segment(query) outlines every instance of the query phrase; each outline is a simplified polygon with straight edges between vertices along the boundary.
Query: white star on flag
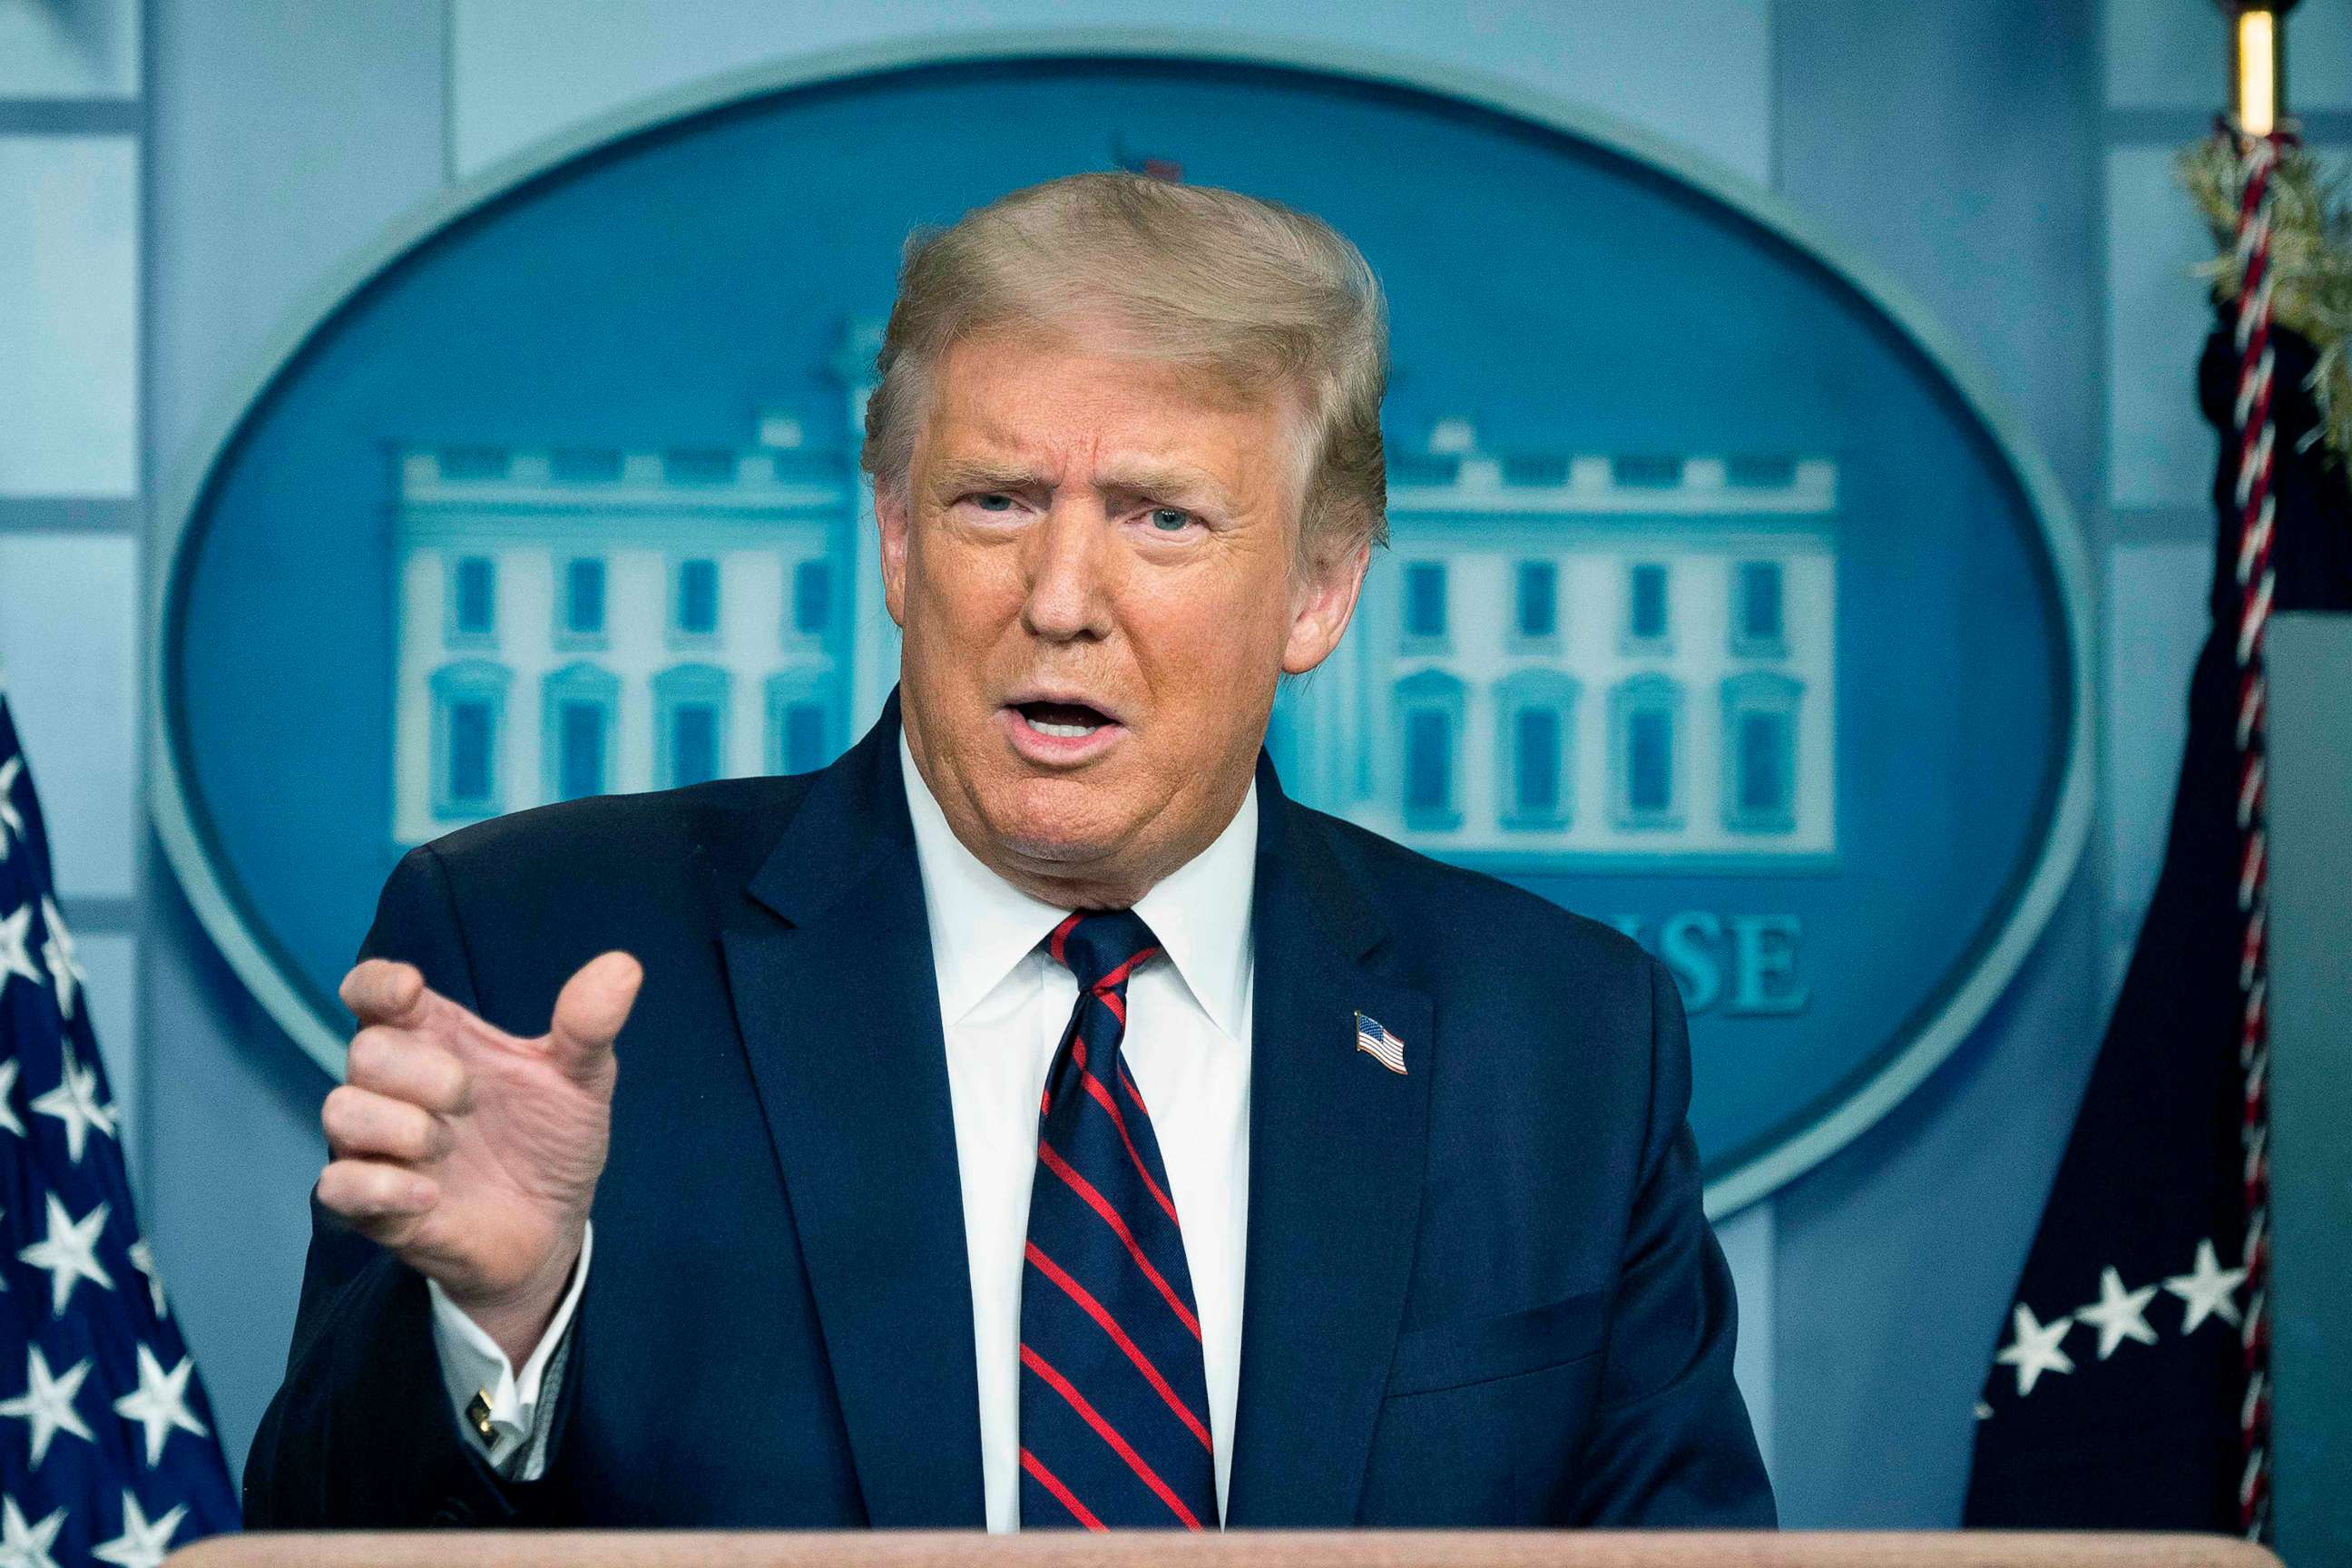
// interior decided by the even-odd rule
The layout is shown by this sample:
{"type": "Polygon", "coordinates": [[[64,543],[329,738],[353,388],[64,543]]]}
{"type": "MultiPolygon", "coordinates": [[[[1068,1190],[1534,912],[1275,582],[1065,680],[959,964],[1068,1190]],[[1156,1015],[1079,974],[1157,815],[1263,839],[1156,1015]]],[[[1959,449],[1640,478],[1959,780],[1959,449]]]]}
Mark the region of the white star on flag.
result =
{"type": "Polygon", "coordinates": [[[64,1053],[61,1080],[58,1087],[31,1100],[33,1110],[62,1121],[72,1163],[80,1164],[88,1133],[93,1129],[110,1138],[115,1136],[113,1106],[100,1106],[96,1100],[97,1072],[80,1066],[69,1049],[64,1053]]]}
{"type": "Polygon", "coordinates": [[[236,1493],[205,1405],[200,1373],[172,1318],[126,1183],[124,1110],[108,1093],[106,1064],[92,1036],[98,1003],[48,867],[39,805],[5,700],[0,700],[0,1167],[5,1241],[0,1247],[0,1568],[159,1568],[175,1547],[237,1526],[236,1493]]]}
{"type": "Polygon", "coordinates": [[[0,1125],[20,1137],[26,1136],[26,1131],[14,1107],[15,1089],[21,1064],[17,1059],[12,1058],[0,1064],[0,1125]]]}
{"type": "Polygon", "coordinates": [[[39,985],[45,978],[31,962],[26,946],[29,924],[35,909],[28,901],[11,914],[0,918],[0,994],[4,994],[10,979],[19,975],[39,985]]]}
{"type": "Polygon", "coordinates": [[[110,1290],[114,1287],[110,1277],[94,1256],[97,1241],[108,1216],[109,1205],[103,1201],[79,1221],[74,1220],[56,1193],[46,1194],[47,1237],[21,1249],[18,1255],[23,1261],[50,1271],[54,1317],[61,1318],[79,1280],[87,1279],[110,1290]]]}
{"type": "Polygon", "coordinates": [[[25,823],[13,800],[16,784],[22,771],[22,758],[13,755],[0,762],[0,861],[5,861],[9,853],[11,834],[19,838],[26,837],[25,823]]]}
{"type": "Polygon", "coordinates": [[[2153,1345],[2158,1337],[2145,1319],[2145,1309],[2158,1289],[2154,1285],[2127,1292],[2116,1268],[2109,1266],[2104,1271],[2101,1282],[2101,1299],[2097,1303],[2079,1309],[2074,1314],[2075,1320],[2096,1328],[2100,1335],[2098,1356],[2103,1361],[2107,1360],[2125,1339],[2153,1345]]]}
{"type": "Polygon", "coordinates": [[[2241,1324],[2241,1312],[2231,1297],[2246,1278],[2246,1269],[2221,1269],[2212,1240],[2200,1241],[2191,1273],[2169,1278],[2163,1283],[2167,1290],[2179,1297],[2185,1304],[2184,1334],[2192,1333],[2210,1317],[2217,1317],[2232,1327],[2241,1324]]]}
{"type": "Polygon", "coordinates": [[[50,973],[62,1015],[69,1020],[74,1015],[78,984],[86,984],[87,974],[76,960],[73,941],[53,900],[44,894],[41,906],[47,932],[42,950],[44,962],[50,973]]]}
{"type": "Polygon", "coordinates": [[[27,1523],[14,1496],[0,1499],[0,1568],[58,1568],[48,1551],[67,1517],[67,1510],[61,1506],[35,1525],[27,1523]]]}
{"type": "Polygon", "coordinates": [[[2030,1394],[2044,1371],[2066,1373],[2074,1370],[2074,1363],[2060,1346],[2072,1323],[2071,1317],[2062,1316],[2047,1325],[2040,1324],[2025,1303],[2019,1302],[2013,1308],[2014,1342],[1997,1354],[1997,1363],[2015,1366],[2019,1395],[2030,1394]]]}
{"type": "Polygon", "coordinates": [[[93,1363],[88,1357],[75,1364],[61,1377],[53,1377],[41,1350],[36,1345],[28,1347],[27,1392],[0,1403],[0,1415],[29,1421],[32,1466],[37,1470],[55,1435],[61,1430],[92,1442],[96,1439],[73,1405],[75,1398],[93,1363]]]}
{"type": "Polygon", "coordinates": [[[199,1436],[208,1436],[206,1427],[186,1407],[186,1387],[193,1366],[192,1358],[184,1357],[176,1368],[167,1373],[149,1347],[142,1342],[137,1346],[139,1389],[114,1401],[113,1409],[123,1418],[140,1423],[144,1432],[147,1465],[152,1468],[159,1463],[171,1429],[176,1427],[199,1436]]]}
{"type": "Polygon", "coordinates": [[[119,1568],[159,1568],[170,1549],[170,1542],[186,1511],[184,1505],[176,1506],[153,1521],[148,1521],[134,1493],[126,1489],[123,1493],[123,1530],[121,1535],[92,1548],[93,1558],[119,1568]]]}

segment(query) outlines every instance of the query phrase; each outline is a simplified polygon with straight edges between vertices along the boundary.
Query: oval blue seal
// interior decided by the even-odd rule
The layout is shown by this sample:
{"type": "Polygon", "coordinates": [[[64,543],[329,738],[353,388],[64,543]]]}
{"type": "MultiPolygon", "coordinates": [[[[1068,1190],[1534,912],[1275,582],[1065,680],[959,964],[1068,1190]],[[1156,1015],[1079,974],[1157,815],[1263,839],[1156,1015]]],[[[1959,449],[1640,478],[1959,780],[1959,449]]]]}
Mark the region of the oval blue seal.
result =
{"type": "Polygon", "coordinates": [[[1035,179],[1117,163],[1280,198],[1325,216],[1361,246],[1391,291],[1395,374],[1386,415],[1393,539],[1339,652],[1281,694],[1267,745],[1295,794],[1438,857],[1491,871],[1634,934],[1673,971],[1693,1018],[1696,1126],[1717,1214],[1756,1198],[1843,1145],[1916,1085],[1979,1019],[2040,932],[2075,865],[2088,820],[2086,609],[2082,545],[2054,485],[1921,311],[1769,195],[1626,131],[1517,89],[1373,58],[1066,33],[995,37],[810,60],[657,103],[520,158],[456,191],[383,240],[287,331],[177,489],[152,668],[160,835],[197,911],[245,982],[308,1054],[337,1073],[349,1021],[332,997],[392,864],[406,847],[482,817],[559,798],[824,763],[877,712],[897,665],[855,456],[874,351],[904,235],[1035,179]]]}

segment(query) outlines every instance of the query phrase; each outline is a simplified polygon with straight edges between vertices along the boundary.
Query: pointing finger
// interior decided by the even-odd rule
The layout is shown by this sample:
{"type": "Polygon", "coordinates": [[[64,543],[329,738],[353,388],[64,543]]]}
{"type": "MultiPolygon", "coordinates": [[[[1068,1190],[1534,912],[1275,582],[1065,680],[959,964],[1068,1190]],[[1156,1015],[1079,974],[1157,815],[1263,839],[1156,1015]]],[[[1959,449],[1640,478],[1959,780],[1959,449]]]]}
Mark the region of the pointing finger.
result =
{"type": "Polygon", "coordinates": [[[371,1026],[354,1037],[347,1057],[347,1080],[351,1085],[414,1104],[439,1115],[457,1115],[471,1108],[471,1079],[456,1055],[429,1039],[381,1026],[371,1026]]]}
{"type": "Polygon", "coordinates": [[[414,1026],[425,1020],[429,994],[420,971],[409,963],[373,958],[352,968],[338,989],[341,1001],[364,1024],[386,1024],[397,1026],[414,1026]]]}
{"type": "Polygon", "coordinates": [[[556,1000],[550,1037],[550,1049],[575,1073],[593,1071],[611,1047],[630,1013],[643,979],[642,966],[627,952],[609,952],[589,962],[568,981],[556,1000]]]}

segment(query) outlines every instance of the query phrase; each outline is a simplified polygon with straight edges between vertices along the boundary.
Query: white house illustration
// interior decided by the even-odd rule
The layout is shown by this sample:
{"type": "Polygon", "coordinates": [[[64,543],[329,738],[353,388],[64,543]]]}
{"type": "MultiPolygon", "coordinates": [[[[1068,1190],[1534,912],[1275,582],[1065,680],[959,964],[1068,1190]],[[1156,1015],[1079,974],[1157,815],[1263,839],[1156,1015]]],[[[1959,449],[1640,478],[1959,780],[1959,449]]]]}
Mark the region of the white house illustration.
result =
{"type": "MultiPolygon", "coordinates": [[[[1377,563],[1349,639],[1321,670],[1283,687],[1267,743],[1291,793],[1445,858],[1532,869],[1628,864],[1769,869],[1835,853],[1834,667],[1836,467],[1824,459],[1487,455],[1467,422],[1443,421],[1423,452],[1391,455],[1392,559],[1377,563]]],[[[760,414],[751,446],[704,450],[406,449],[397,459],[394,838],[412,845],[473,820],[552,800],[822,766],[872,719],[897,674],[898,639],[882,605],[870,501],[854,457],[877,333],[864,325],[848,331],[834,366],[850,413],[851,448],[811,449],[792,411],[760,414]]]]}
{"type": "Polygon", "coordinates": [[[1424,453],[1392,453],[1390,468],[1391,556],[1372,573],[1349,638],[1325,667],[1285,689],[1268,742],[1287,788],[1303,798],[1445,858],[1517,868],[1601,868],[1615,863],[1784,870],[1789,857],[1824,858],[1835,853],[1835,463],[1825,459],[1622,457],[1482,452],[1467,421],[1437,424],[1424,453]]]}

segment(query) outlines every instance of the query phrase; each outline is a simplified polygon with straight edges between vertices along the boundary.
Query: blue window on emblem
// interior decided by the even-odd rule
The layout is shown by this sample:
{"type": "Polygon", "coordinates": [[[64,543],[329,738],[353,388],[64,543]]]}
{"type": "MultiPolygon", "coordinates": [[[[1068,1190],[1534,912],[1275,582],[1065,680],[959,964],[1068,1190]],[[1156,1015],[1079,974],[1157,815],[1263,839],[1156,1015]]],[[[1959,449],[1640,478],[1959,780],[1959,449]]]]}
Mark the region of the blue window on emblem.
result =
{"type": "Polygon", "coordinates": [[[717,563],[709,559],[688,560],[680,563],[677,574],[676,623],[679,633],[695,636],[707,636],[716,633],[718,623],[719,582],[717,563]]]}
{"type": "Polygon", "coordinates": [[[1743,563],[1739,569],[1738,628],[1741,641],[1750,644],[1777,644],[1782,640],[1784,622],[1782,571],[1778,562],[1751,562],[1743,563]]]}
{"type": "Polygon", "coordinates": [[[506,699],[513,677],[507,666],[493,660],[477,658],[445,665],[432,672],[428,683],[432,704],[430,777],[434,816],[447,822],[496,815],[501,808],[501,775],[506,699]]]}
{"type": "Polygon", "coordinates": [[[810,634],[823,632],[830,620],[831,580],[828,563],[821,559],[799,562],[793,572],[793,626],[798,633],[810,634]]]}
{"type": "Polygon", "coordinates": [[[452,804],[462,805],[487,803],[492,795],[494,712],[492,703],[483,700],[457,700],[448,708],[448,765],[447,795],[452,804]]]}
{"type": "Polygon", "coordinates": [[[541,683],[541,721],[537,741],[542,792],[547,799],[567,800],[602,794],[613,787],[614,724],[620,699],[621,679],[613,672],[585,661],[573,661],[546,674],[541,683]]]}
{"type": "Polygon", "coordinates": [[[1668,584],[1665,565],[1653,563],[1635,565],[1632,570],[1629,622],[1630,634],[1634,639],[1654,640],[1665,637],[1668,626],[1668,584]]]}
{"type": "Polygon", "coordinates": [[[1787,834],[1795,830],[1800,759],[1797,750],[1800,720],[1805,699],[1803,683],[1777,669],[1750,669],[1727,678],[1722,686],[1721,804],[1725,826],[1740,834],[1787,834]]]}
{"type": "Polygon", "coordinates": [[[1446,567],[1441,563],[1414,563],[1407,565],[1405,578],[1405,625],[1408,637],[1418,639],[1439,639],[1447,636],[1446,567]]]}
{"type": "Polygon", "coordinates": [[[793,702],[785,708],[783,728],[784,769],[789,773],[805,773],[819,768],[825,763],[825,709],[814,702],[793,702]]]}
{"type": "Polygon", "coordinates": [[[680,702],[672,710],[671,751],[672,754],[671,782],[678,786],[705,783],[719,776],[719,710],[714,705],[699,702],[680,702]]]}
{"type": "Polygon", "coordinates": [[[575,799],[600,794],[605,787],[605,762],[609,710],[602,702],[569,700],[559,705],[559,748],[558,795],[560,799],[575,799]]]}
{"type": "Polygon", "coordinates": [[[605,563],[599,558],[577,558],[567,563],[564,585],[564,629],[572,636],[590,637],[602,635],[605,628],[605,563]]]}
{"type": "Polygon", "coordinates": [[[1741,813],[1757,817],[1783,816],[1790,810],[1790,716],[1775,712],[1752,712],[1741,716],[1738,735],[1738,805],[1741,813]]]}
{"type": "Polygon", "coordinates": [[[466,557],[457,563],[453,603],[454,630],[462,637],[488,637],[495,632],[495,563],[487,557],[466,557]]]}
{"type": "Polygon", "coordinates": [[[1673,805],[1673,726],[1671,714],[1660,709],[1633,710],[1627,720],[1627,804],[1634,814],[1664,814],[1673,805]]]}
{"type": "Polygon", "coordinates": [[[1520,563],[1517,574],[1517,628],[1520,637],[1546,638],[1557,633],[1557,567],[1547,561],[1520,563]]]}
{"type": "Polygon", "coordinates": [[[1418,710],[1408,714],[1406,742],[1406,808],[1409,815],[1426,815],[1448,812],[1452,804],[1452,725],[1446,713],[1432,710],[1418,710]]]}
{"type": "Polygon", "coordinates": [[[761,766],[770,773],[801,773],[822,768],[836,752],[835,715],[845,695],[833,673],[803,668],[772,674],[763,685],[764,743],[761,766]]]}
{"type": "Polygon", "coordinates": [[[1529,707],[1519,710],[1516,717],[1515,786],[1517,815],[1525,816],[1550,816],[1558,813],[1560,792],[1560,729],[1559,713],[1551,708],[1529,707]]]}

